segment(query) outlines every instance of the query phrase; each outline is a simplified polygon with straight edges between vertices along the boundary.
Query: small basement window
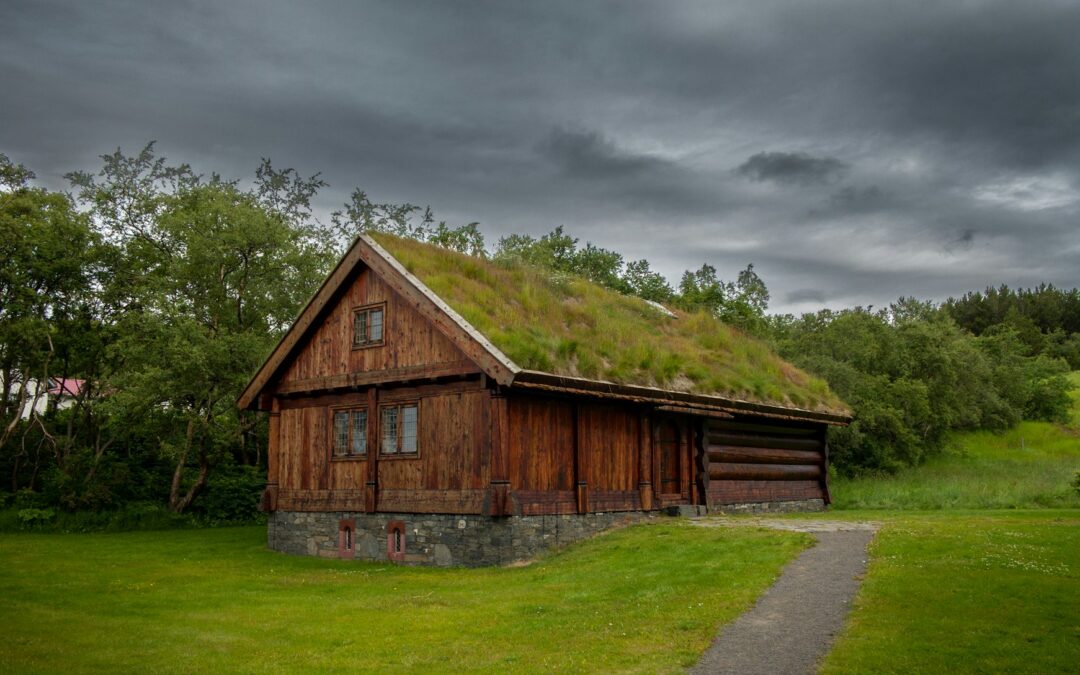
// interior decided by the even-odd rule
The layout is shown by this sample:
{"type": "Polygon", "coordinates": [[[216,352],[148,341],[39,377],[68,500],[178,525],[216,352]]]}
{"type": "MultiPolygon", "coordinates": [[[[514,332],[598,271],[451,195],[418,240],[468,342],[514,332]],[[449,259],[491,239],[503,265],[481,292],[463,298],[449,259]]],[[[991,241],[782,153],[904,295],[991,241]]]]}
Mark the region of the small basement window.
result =
{"type": "Polygon", "coordinates": [[[352,559],[355,555],[355,545],[356,527],[354,519],[341,519],[339,523],[338,553],[340,558],[347,559],[352,559]]]}
{"type": "Polygon", "coordinates": [[[404,521],[396,520],[392,520],[387,523],[387,557],[392,561],[400,562],[405,559],[406,551],[406,540],[405,531],[406,527],[404,521]]]}
{"type": "Polygon", "coordinates": [[[384,341],[384,322],[385,304],[380,304],[353,309],[353,349],[382,345],[384,341]]]}
{"type": "Polygon", "coordinates": [[[367,444],[367,409],[362,408],[332,408],[332,453],[334,457],[351,457],[366,456],[367,444]]]}
{"type": "Polygon", "coordinates": [[[382,407],[380,455],[416,455],[418,451],[418,403],[412,402],[382,407]]]}

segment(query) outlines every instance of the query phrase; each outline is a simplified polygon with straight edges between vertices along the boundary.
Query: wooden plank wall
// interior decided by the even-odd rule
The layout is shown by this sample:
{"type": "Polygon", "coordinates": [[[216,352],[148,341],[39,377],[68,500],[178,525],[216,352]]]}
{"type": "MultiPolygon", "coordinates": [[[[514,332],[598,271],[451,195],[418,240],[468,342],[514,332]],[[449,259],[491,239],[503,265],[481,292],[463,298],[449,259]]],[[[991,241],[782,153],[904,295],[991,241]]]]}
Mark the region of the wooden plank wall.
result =
{"type": "Polygon", "coordinates": [[[578,405],[578,451],[587,458],[585,477],[588,487],[588,510],[592,512],[640,510],[640,495],[638,488],[640,438],[638,419],[643,414],[640,410],[623,406],[583,403],[578,405]]]}
{"type": "Polygon", "coordinates": [[[636,510],[641,508],[641,466],[651,467],[651,458],[642,463],[640,454],[644,442],[646,454],[651,452],[648,430],[643,433],[641,426],[649,421],[639,408],[516,394],[509,397],[509,478],[514,512],[527,515],[636,510]]]}
{"type": "Polygon", "coordinates": [[[727,504],[828,498],[825,488],[826,466],[825,430],[822,425],[775,424],[758,422],[709,420],[705,441],[708,472],[707,491],[709,504],[727,504]]]}
{"type": "Polygon", "coordinates": [[[284,384],[344,374],[461,363],[467,360],[465,355],[381,279],[365,268],[358,274],[284,372],[279,382],[284,384]],[[386,343],[382,346],[352,350],[352,309],[358,306],[386,302],[384,333],[386,343]]]}
{"type": "MultiPolygon", "coordinates": [[[[417,388],[380,389],[376,391],[376,408],[383,403],[406,400],[419,400],[418,457],[379,457],[377,510],[428,513],[480,513],[490,478],[490,458],[487,410],[491,394],[476,382],[417,388]]],[[[368,405],[368,391],[340,395],[287,400],[280,413],[277,452],[278,510],[365,510],[364,489],[376,442],[370,442],[367,459],[331,459],[330,438],[330,405],[368,405]]],[[[368,438],[379,439],[379,415],[369,413],[368,438]]]]}

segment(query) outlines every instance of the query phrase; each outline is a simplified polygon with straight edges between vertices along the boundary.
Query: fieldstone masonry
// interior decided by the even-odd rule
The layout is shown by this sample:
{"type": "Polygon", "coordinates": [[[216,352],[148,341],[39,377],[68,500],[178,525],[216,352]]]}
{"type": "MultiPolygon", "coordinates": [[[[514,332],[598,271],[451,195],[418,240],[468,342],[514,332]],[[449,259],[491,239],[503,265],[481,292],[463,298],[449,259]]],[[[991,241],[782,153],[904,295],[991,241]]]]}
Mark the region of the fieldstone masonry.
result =
{"type": "MultiPolygon", "coordinates": [[[[278,511],[270,514],[268,524],[268,547],[289,554],[339,558],[339,525],[344,520],[355,521],[354,558],[359,560],[388,561],[388,523],[402,520],[405,525],[404,564],[479,567],[505,564],[530,559],[545,551],[581,540],[608,529],[655,518],[660,514],[653,512],[631,512],[530,516],[491,517],[474,515],[332,512],[296,512],[278,511]]],[[[747,504],[716,505],[713,513],[765,513],[823,511],[826,507],[821,499],[747,504]]],[[[686,507],[670,514],[695,517],[705,514],[705,507],[686,507]]]]}
{"type": "Polygon", "coordinates": [[[354,558],[361,560],[389,561],[387,539],[390,521],[405,521],[405,564],[470,567],[500,565],[532,558],[544,551],[587,538],[606,529],[655,518],[657,514],[642,512],[600,513],[539,516],[513,516],[496,518],[474,515],[332,512],[276,512],[270,514],[268,524],[268,544],[271,549],[291,554],[339,558],[339,523],[343,520],[355,520],[354,558]]]}
{"type": "Polygon", "coordinates": [[[724,514],[748,513],[757,514],[765,513],[804,512],[818,512],[825,511],[825,504],[822,498],[804,500],[717,505],[713,506],[713,513],[724,514]]]}

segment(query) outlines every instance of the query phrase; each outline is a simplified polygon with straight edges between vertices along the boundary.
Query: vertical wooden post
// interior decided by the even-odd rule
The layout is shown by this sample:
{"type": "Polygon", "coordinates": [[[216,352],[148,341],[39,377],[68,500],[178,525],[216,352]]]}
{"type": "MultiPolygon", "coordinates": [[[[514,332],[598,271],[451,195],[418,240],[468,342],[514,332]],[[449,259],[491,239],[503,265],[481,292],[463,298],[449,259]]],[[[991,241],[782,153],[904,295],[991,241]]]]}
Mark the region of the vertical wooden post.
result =
{"type": "Polygon", "coordinates": [[[831,495],[828,482],[828,465],[829,457],[828,434],[828,426],[822,425],[821,433],[822,445],[822,459],[821,484],[823,492],[823,498],[825,506],[831,504],[831,495]]]}
{"type": "Polygon", "coordinates": [[[638,485],[641,509],[647,511],[653,509],[652,462],[652,429],[651,418],[645,413],[638,416],[639,425],[638,456],[638,485]]]}
{"type": "Polygon", "coordinates": [[[267,458],[268,469],[266,486],[263,494],[261,506],[263,511],[268,512],[275,511],[279,486],[280,448],[280,402],[276,396],[271,399],[271,409],[269,414],[267,458]]]}
{"type": "Polygon", "coordinates": [[[377,510],[379,485],[378,483],[379,417],[377,387],[373,386],[367,391],[367,407],[368,411],[367,430],[367,471],[364,498],[364,510],[368,513],[373,513],[377,510]]]}
{"type": "Polygon", "coordinates": [[[573,444],[574,468],[576,497],[577,513],[582,514],[589,513],[589,490],[587,478],[588,474],[588,459],[585,452],[581,450],[580,435],[580,423],[579,406],[575,403],[572,408],[573,444]]]}
{"type": "Polygon", "coordinates": [[[490,485],[486,501],[486,514],[493,516],[501,516],[510,515],[509,488],[509,416],[507,399],[502,392],[496,391],[491,393],[489,400],[490,412],[489,446],[490,450],[490,485]]]}
{"type": "Polygon", "coordinates": [[[697,503],[705,505],[708,510],[712,511],[712,504],[709,495],[709,479],[708,438],[709,421],[705,418],[701,418],[696,421],[694,432],[696,461],[697,483],[699,490],[699,499],[697,503]]]}
{"type": "Polygon", "coordinates": [[[685,456],[687,495],[688,500],[690,504],[698,504],[697,498],[698,494],[696,475],[696,420],[692,417],[688,417],[681,425],[683,429],[682,437],[685,438],[686,447],[685,456]]]}

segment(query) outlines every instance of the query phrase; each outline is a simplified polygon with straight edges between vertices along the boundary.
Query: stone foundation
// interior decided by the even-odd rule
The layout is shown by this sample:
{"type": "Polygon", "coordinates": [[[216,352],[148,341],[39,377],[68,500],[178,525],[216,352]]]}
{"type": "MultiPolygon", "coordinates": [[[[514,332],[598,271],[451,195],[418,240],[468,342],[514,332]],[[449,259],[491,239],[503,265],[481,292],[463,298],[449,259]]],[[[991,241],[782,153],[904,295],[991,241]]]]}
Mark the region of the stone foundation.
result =
{"type": "MultiPolygon", "coordinates": [[[[659,517],[659,512],[631,512],[528,516],[491,517],[474,515],[332,512],[296,512],[279,511],[270,513],[268,523],[268,547],[289,554],[388,562],[392,559],[405,564],[472,567],[501,565],[533,558],[542,553],[589,537],[608,529],[659,517]],[[402,552],[391,555],[393,527],[402,528],[402,552]],[[344,526],[350,529],[351,548],[347,547],[344,526]]],[[[821,498],[808,500],[720,505],[713,506],[712,513],[768,513],[824,511],[826,506],[821,498]]],[[[696,516],[705,515],[705,506],[683,506],[668,508],[668,515],[696,516]]]]}
{"type": "Polygon", "coordinates": [[[749,513],[755,514],[770,513],[801,512],[816,512],[825,511],[825,504],[823,499],[817,498],[804,500],[751,503],[714,505],[712,512],[722,514],[749,513]]]}
{"type": "Polygon", "coordinates": [[[403,525],[403,552],[398,558],[405,564],[444,566],[483,566],[500,565],[533,558],[542,552],[584,539],[607,529],[655,518],[657,514],[641,512],[600,513],[540,516],[513,516],[496,518],[474,515],[332,512],[276,512],[270,513],[268,523],[268,546],[274,550],[296,555],[307,555],[332,558],[349,557],[362,560],[391,561],[391,529],[398,523],[403,525]],[[343,550],[345,540],[342,530],[344,523],[352,527],[352,550],[343,550]]]}

